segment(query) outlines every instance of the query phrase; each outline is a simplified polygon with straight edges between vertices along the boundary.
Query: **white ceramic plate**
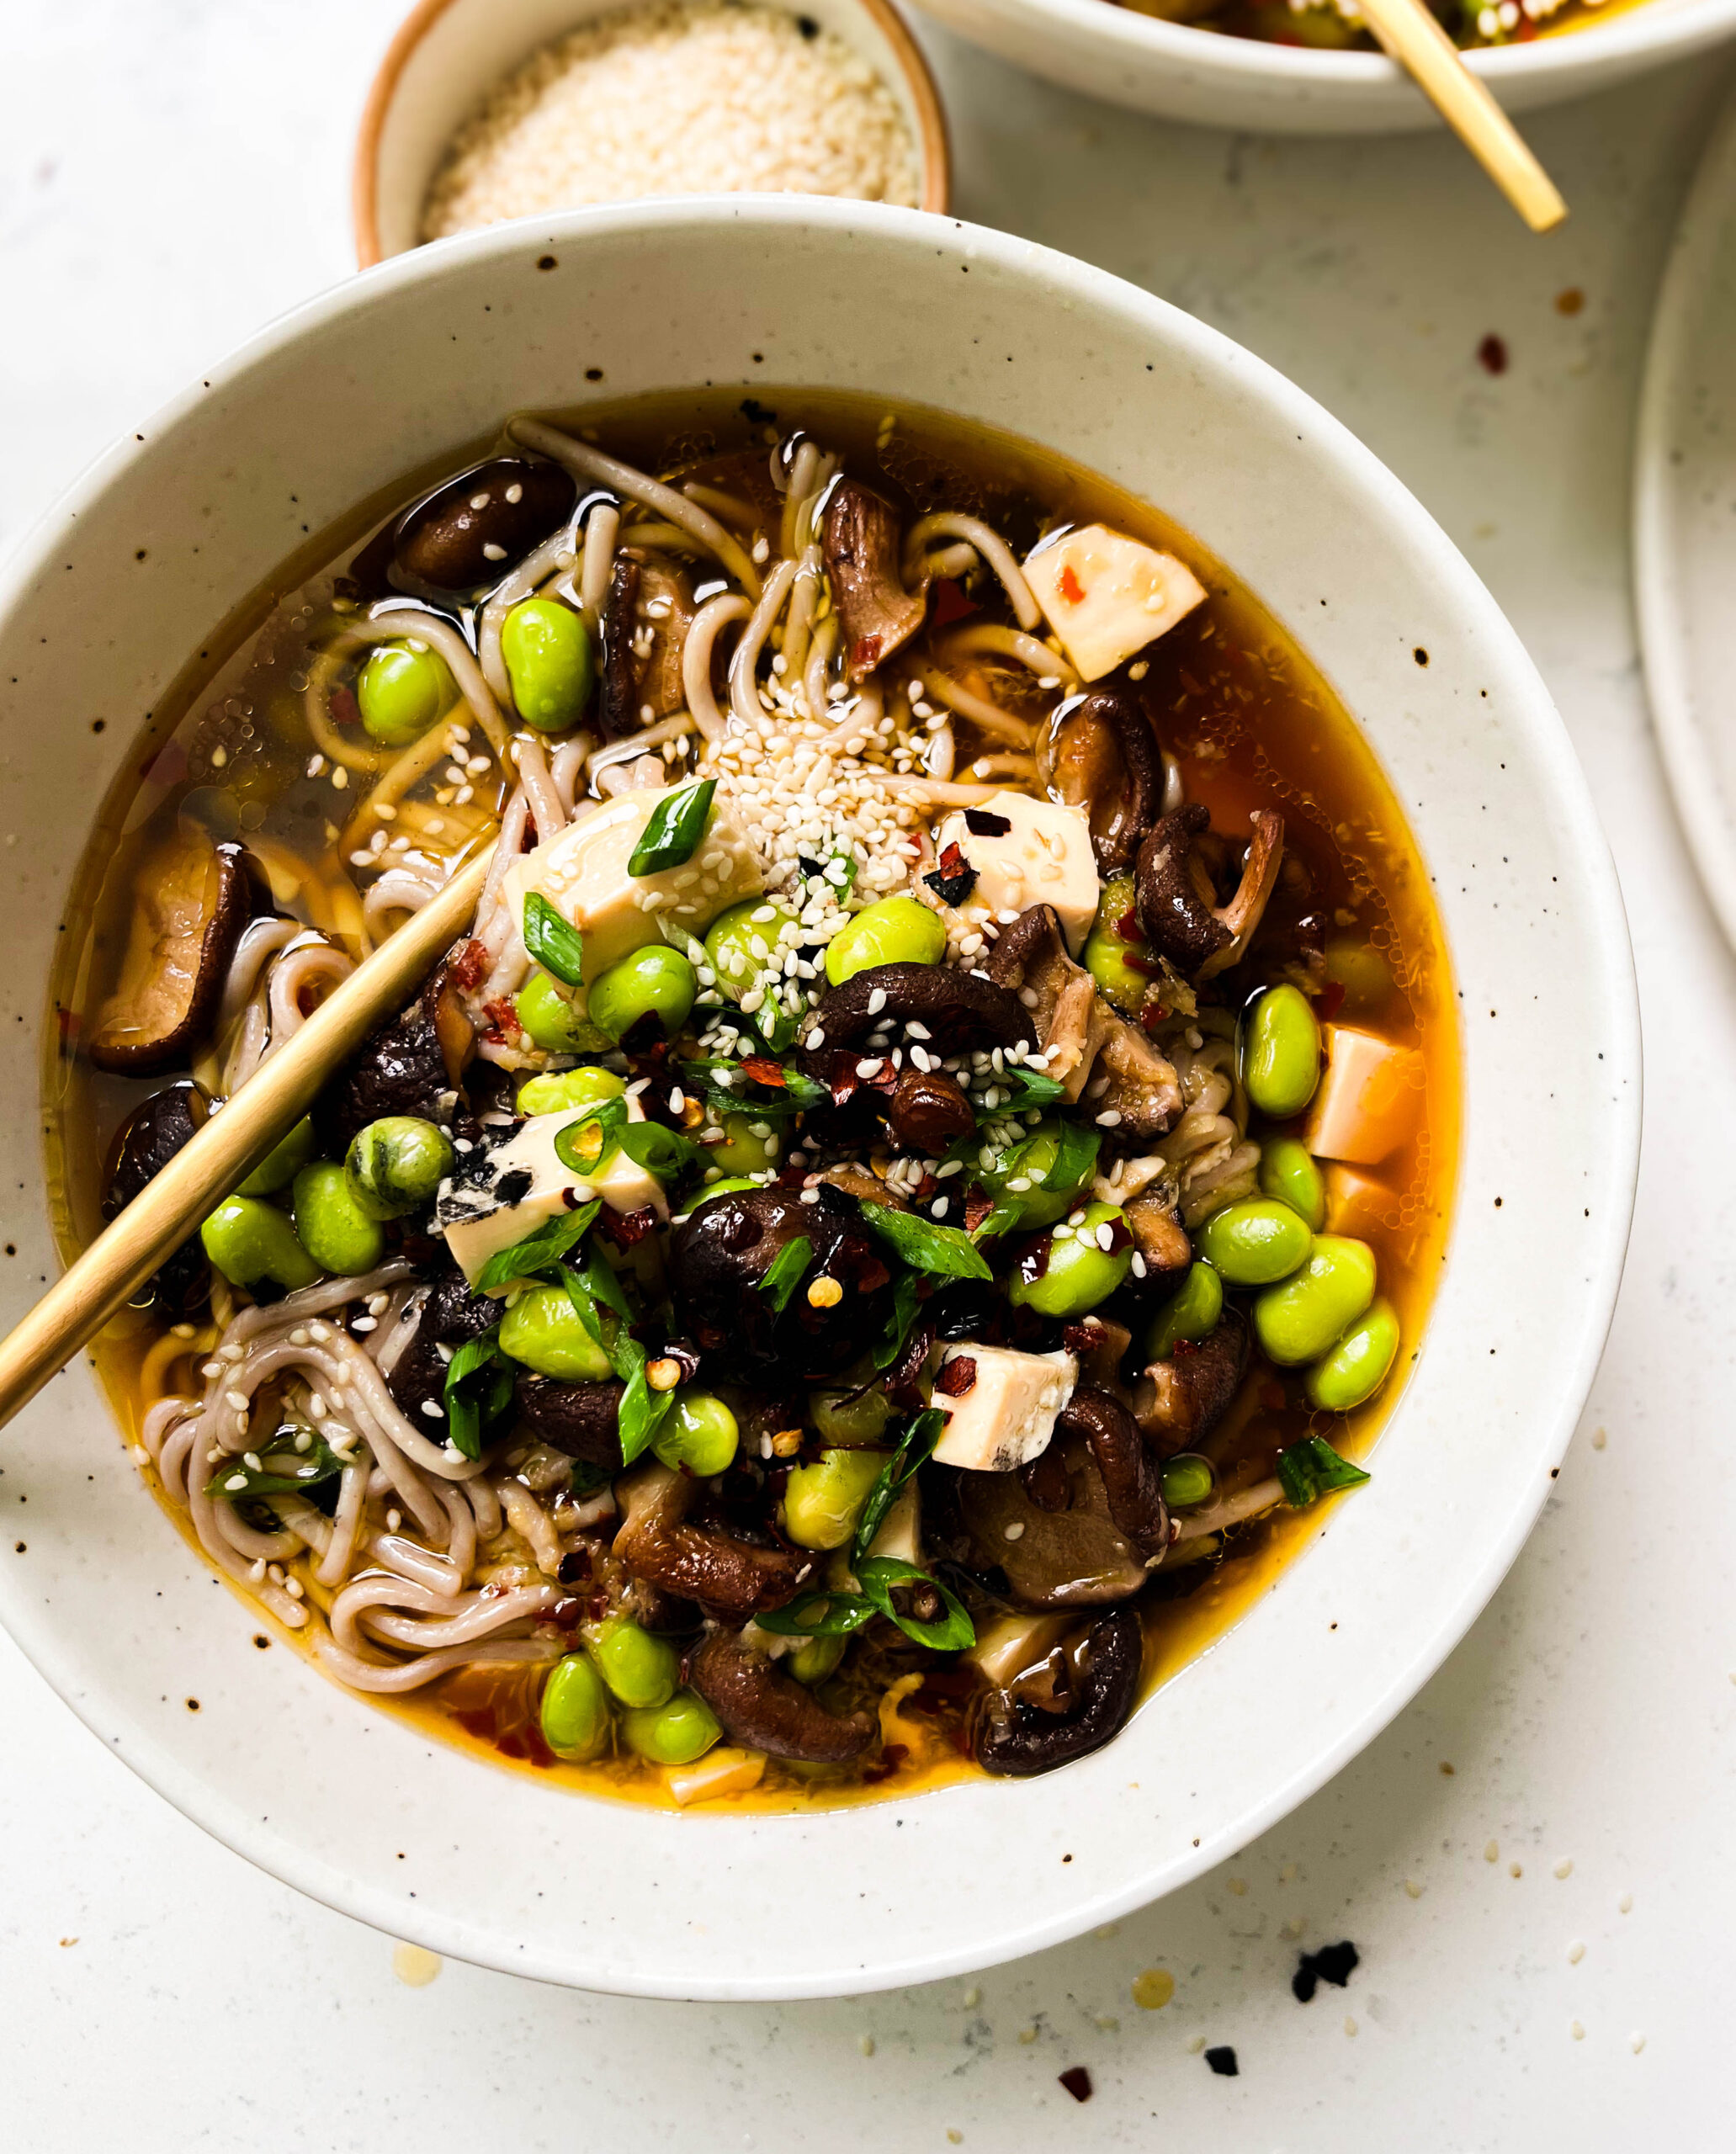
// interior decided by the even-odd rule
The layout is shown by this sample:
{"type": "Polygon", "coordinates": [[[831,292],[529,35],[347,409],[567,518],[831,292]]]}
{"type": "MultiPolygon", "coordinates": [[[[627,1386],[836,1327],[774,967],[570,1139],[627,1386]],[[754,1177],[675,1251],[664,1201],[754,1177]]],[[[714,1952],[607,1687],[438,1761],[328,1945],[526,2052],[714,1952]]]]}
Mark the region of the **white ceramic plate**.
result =
{"type": "MultiPolygon", "coordinates": [[[[280,1650],[257,1653],[245,1613],[190,1557],[137,1478],[83,1367],[55,1382],[5,1436],[0,1618],[99,1738],[194,1819],[279,1876],[379,1927],[476,1962],[587,1987],[709,1998],[847,1993],[967,1970],[1066,1938],[1167,1891],[1232,1853],[1321,1784],[1388,1721],[1452,1649],[1504,1575],[1540,1509],[1592,1377],[1617,1290],[1635,1175],[1639,1099],[1635,988],[1614,872],[1566,736],[1532,665],[1476,576],[1414,499],[1342,427],[1257,359],[1143,291],[1010,237],[912,213],[788,198],[730,198],[583,212],[416,251],[286,316],[103,459],[29,539],[0,585],[8,848],[0,852],[11,960],[0,976],[0,1074],[13,1102],[35,1097],[42,982],[90,805],[125,758],[135,725],[210,626],[320,527],[401,473],[493,428],[505,411],[693,380],[856,386],[957,411],[1038,439],[1151,497],[1231,564],[1309,648],[1366,729],[1414,823],[1436,884],[1462,994],[1466,1080],[1462,1180],[1447,1267],[1420,1361],[1361,1490],[1234,1631],[1159,1694],[1104,1751],[1057,1774],[804,1817],[672,1815],[572,1798],[422,1740],[280,1650]]],[[[13,1258],[0,1263],[0,1318],[13,1318],[53,1268],[37,1136],[21,1110],[0,1126],[13,1258]]]]}
{"type": "MultiPolygon", "coordinates": [[[[1399,66],[1380,53],[1319,51],[1240,39],[1147,17],[1101,0],[919,0],[920,6],[985,49],[1049,80],[1136,109],[1197,123],[1282,133],[1326,134],[1409,131],[1441,125],[1433,109],[1399,66]]],[[[1468,54],[1468,63],[1508,111],[1521,112],[1587,95],[1736,35],[1736,0],[1641,0],[1641,3],[1571,33],[1468,54]]]]}
{"type": "Polygon", "coordinates": [[[1679,226],[1660,292],[1642,391],[1636,448],[1634,574],[1646,681],[1662,756],[1689,846],[1726,936],[1736,946],[1736,103],[1730,106],[1710,141],[1679,226]]]}

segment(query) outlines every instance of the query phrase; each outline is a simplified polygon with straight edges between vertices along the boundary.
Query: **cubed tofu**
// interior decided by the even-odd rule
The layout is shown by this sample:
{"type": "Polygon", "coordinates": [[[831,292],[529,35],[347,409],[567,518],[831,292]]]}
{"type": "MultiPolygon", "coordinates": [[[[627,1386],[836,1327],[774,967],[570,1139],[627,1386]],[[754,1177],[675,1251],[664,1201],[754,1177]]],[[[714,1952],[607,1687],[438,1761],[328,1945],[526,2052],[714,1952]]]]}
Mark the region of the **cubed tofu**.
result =
{"type": "Polygon", "coordinates": [[[1206,598],[1204,588],[1183,561],[1101,524],[1074,529],[1036,549],[1024,564],[1024,574],[1035,597],[1074,666],[1086,682],[1102,678],[1166,632],[1206,598]]]}
{"type": "Polygon", "coordinates": [[[1397,1046],[1380,1035],[1353,1027],[1327,1024],[1322,1030],[1327,1065],[1310,1108],[1303,1135],[1309,1149],[1318,1157],[1358,1165],[1378,1165],[1393,1154],[1413,1133],[1421,1099],[1421,1068],[1415,1051],[1397,1046]]]}
{"type": "MultiPolygon", "coordinates": [[[[472,1288],[493,1255],[528,1237],[550,1219],[597,1198],[623,1214],[650,1207],[661,1221],[669,1218],[667,1200],[657,1180],[618,1149],[597,1175],[579,1178],[555,1154],[555,1138],[577,1118],[571,1110],[531,1117],[495,1143],[463,1160],[436,1209],[435,1223],[472,1288]]],[[[631,1119],[642,1120],[635,1101],[629,1107],[631,1119]]]]}
{"type": "Polygon", "coordinates": [[[958,911],[971,924],[980,910],[993,917],[1003,910],[1021,911],[1038,903],[1054,907],[1069,949],[1076,954],[1088,933],[1098,906],[1099,886],[1088,813],[1083,809],[1034,798],[1020,792],[1001,791],[986,798],[979,808],[948,813],[936,832],[936,846],[942,855],[954,843],[978,879],[958,911]],[[992,817],[1009,825],[1004,832],[985,834],[970,828],[970,817],[992,817]]]}
{"type": "Polygon", "coordinates": [[[709,826],[692,859],[682,866],[636,878],[629,873],[629,862],[656,805],[678,788],[638,788],[623,794],[515,861],[503,878],[503,893],[522,930],[525,898],[534,890],[582,935],[585,984],[634,951],[659,939],[658,918],[671,918],[695,936],[730,905],[757,895],[764,889],[763,868],[752,841],[717,796],[709,826]],[[639,902],[649,892],[659,893],[668,902],[649,911],[639,902]]]}
{"type": "Polygon", "coordinates": [[[1070,1611],[1059,1615],[1015,1613],[999,1617],[979,1630],[974,1647],[964,1657],[979,1669],[992,1689],[1005,1689],[1022,1674],[1041,1665],[1076,1616],[1070,1611]]]}
{"type": "Polygon", "coordinates": [[[976,1472],[1013,1472],[1042,1454],[1051,1440],[1057,1416],[1070,1399],[1079,1378],[1077,1358],[1065,1350],[1041,1355],[967,1342],[948,1347],[943,1355],[932,1403],[948,1417],[932,1456],[938,1462],[976,1472]],[[974,1378],[968,1389],[950,1396],[942,1388],[947,1366],[965,1358],[974,1363],[974,1378]]]}
{"type": "Polygon", "coordinates": [[[762,1777],[767,1760],[763,1753],[736,1748],[718,1747],[694,1764],[667,1769],[665,1780],[676,1804],[682,1807],[751,1791],[762,1777]]]}
{"type": "Polygon", "coordinates": [[[1328,1233],[1364,1239],[1379,1228],[1396,1223],[1399,1200],[1396,1191],[1353,1167],[1339,1161],[1328,1163],[1324,1175],[1326,1207],[1325,1225],[1328,1233]]]}

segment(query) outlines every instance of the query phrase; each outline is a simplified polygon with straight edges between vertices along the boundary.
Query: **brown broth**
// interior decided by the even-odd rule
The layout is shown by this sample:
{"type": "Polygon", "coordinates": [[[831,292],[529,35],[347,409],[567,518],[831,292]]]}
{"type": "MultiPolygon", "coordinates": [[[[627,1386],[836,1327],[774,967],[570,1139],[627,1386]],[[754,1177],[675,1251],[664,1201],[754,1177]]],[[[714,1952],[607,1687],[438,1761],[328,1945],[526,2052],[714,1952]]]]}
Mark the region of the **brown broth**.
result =
{"type": "MultiPolygon", "coordinates": [[[[1451,969],[1428,876],[1393,792],[1351,717],[1301,651],[1234,574],[1150,505],[1029,443],[930,411],[836,393],[768,389],[741,406],[724,392],[669,393],[568,418],[629,460],[771,496],[760,434],[799,422],[822,443],[845,450],[849,467],[921,512],[942,503],[987,517],[1022,554],[1045,521],[1102,521],[1182,555],[1208,587],[1208,600],[1152,650],[1150,681],[1190,797],[1206,800],[1218,825],[1245,828],[1252,808],[1277,805],[1286,817],[1286,843],[1313,878],[1314,904],[1385,956],[1394,989],[1378,1011],[1344,1011],[1416,1052],[1423,1081],[1415,1135],[1380,1172],[1384,1194],[1345,1228],[1372,1243],[1403,1329],[1400,1363],[1385,1392],[1345,1420],[1287,1406],[1257,1357],[1237,1405],[1210,1446],[1259,1478],[1280,1446],[1315,1427],[1352,1456],[1366,1457],[1417,1353],[1444,1255],[1456,1175],[1459,1112],[1457,1025],[1451,969]]],[[[141,729],[127,766],[104,803],[74,878],[51,1000],[44,1069],[50,1193],[63,1255],[69,1257],[96,1231],[103,1165],[114,1130],[150,1085],[99,1077],[76,1052],[81,1028],[119,961],[139,854],[198,788],[204,812],[272,856],[279,908],[342,937],[347,883],[326,783],[307,778],[289,629],[300,602],[390,510],[488,448],[480,442],[422,468],[311,543],[218,630],[141,729]]],[[[470,1669],[409,1698],[371,1700],[424,1732],[573,1791],[665,1805],[662,1780],[629,1759],[581,1766],[555,1763],[541,1747],[522,1674],[470,1669]]],[[[1165,1594],[1145,1604],[1147,1694],[1224,1634],[1329,1517],[1321,1506],[1237,1529],[1218,1558],[1158,1573],[1165,1594]]],[[[958,1711],[944,1704],[936,1714],[901,1706],[888,1735],[908,1751],[895,1771],[868,1782],[774,1767],[756,1791],[706,1806],[762,1812],[910,1794],[975,1775],[957,1745],[958,1711]]],[[[97,1366],[122,1427],[135,1441],[145,1406],[210,1345],[172,1340],[154,1317],[126,1314],[96,1345],[97,1366]]],[[[191,1542],[185,1515],[164,1503],[191,1542]]]]}

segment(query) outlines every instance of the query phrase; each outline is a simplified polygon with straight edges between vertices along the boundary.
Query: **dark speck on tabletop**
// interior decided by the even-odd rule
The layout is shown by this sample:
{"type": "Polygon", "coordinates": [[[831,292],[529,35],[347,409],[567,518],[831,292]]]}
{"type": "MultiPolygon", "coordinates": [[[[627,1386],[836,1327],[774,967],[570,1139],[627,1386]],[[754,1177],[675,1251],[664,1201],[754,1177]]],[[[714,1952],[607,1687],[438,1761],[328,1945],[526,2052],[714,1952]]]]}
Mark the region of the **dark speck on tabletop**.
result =
{"type": "Polygon", "coordinates": [[[1509,361],[1508,350],[1505,342],[1500,336],[1491,333],[1484,337],[1477,348],[1477,357],[1480,364],[1492,375],[1500,375],[1507,370],[1509,361]]]}
{"type": "Polygon", "coordinates": [[[1089,2070],[1081,2065],[1063,2071],[1059,2076],[1059,2082],[1078,2103],[1085,2103],[1091,2098],[1093,2088],[1089,2070]]]}
{"type": "Polygon", "coordinates": [[[1239,2077],[1239,2065],[1235,2049],[1229,2045],[1218,2045],[1206,2049],[1204,2053],[1205,2061],[1214,2074],[1225,2077],[1239,2077]]]}
{"type": "Polygon", "coordinates": [[[1302,1953],[1290,1986],[1297,2000],[1306,2003],[1313,1997],[1320,1980],[1342,1988],[1347,1985],[1349,1976],[1359,1963],[1360,1955],[1355,1945],[1347,1940],[1323,1947],[1315,1953],[1302,1953]]]}

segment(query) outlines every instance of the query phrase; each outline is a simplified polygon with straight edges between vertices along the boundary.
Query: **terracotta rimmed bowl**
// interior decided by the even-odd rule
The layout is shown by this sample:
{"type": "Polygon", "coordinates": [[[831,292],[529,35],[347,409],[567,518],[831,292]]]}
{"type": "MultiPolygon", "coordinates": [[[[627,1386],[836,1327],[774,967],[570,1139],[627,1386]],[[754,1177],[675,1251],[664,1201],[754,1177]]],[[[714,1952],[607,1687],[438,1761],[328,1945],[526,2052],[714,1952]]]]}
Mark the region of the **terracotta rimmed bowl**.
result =
{"type": "MultiPolygon", "coordinates": [[[[396,34],[370,88],[358,135],[352,178],[353,220],[358,262],[366,268],[418,246],[423,203],[452,137],[494,87],[542,46],[622,6],[625,0],[422,0],[396,34]]],[[[831,30],[871,66],[892,93],[917,150],[921,210],[944,213],[951,202],[950,153],[943,109],[926,61],[890,0],[801,0],[787,9],[831,30]]]]}
{"type": "MultiPolygon", "coordinates": [[[[672,1814],[575,1796],[431,1742],[331,1684],[290,1651],[256,1652],[252,1624],[157,1511],[84,1364],[62,1375],[5,1434],[0,1621],[106,1746],[230,1846],[321,1901],[445,1954],[591,1989],[714,1998],[852,1993],[964,1971],[1065,1939],[1162,1894],[1231,1854],[1335,1773],[1399,1711],[1463,1635],[1503,1576],[1539,1512],[1592,1380],[1617,1287],[1635,1178],[1639,1109],[1637,1003],[1612,865],[1562,725],[1520,642],[1471,570],[1413,497],[1345,428],[1259,359],[1143,290],[1009,236],[912,212],[804,198],[724,197],[591,210],[419,249],[286,316],[104,458],[29,538],[0,580],[0,678],[8,770],[0,887],[13,958],[0,976],[0,1080],[15,1103],[37,1097],[49,961],[93,804],[133,753],[137,724],[203,637],[318,529],[395,478],[490,432],[506,411],[703,381],[856,389],[950,410],[1042,442],[1157,501],[1235,569],[1311,653],[1361,723],[1410,816],[1435,883],[1460,990],[1464,1069],[1461,1179],[1446,1265],[1420,1358],[1374,1456],[1374,1481],[1337,1508],[1266,1597],[1092,1758],[1032,1782],[977,1780],[909,1799],[808,1815],[672,1814]]],[[[21,1110],[0,1124],[12,1257],[0,1262],[0,1324],[13,1321],[54,1268],[40,1134],[21,1110]]]]}
{"type": "MultiPolygon", "coordinates": [[[[1441,124],[1404,70],[1380,52],[1321,50],[1240,39],[1143,15],[1103,0],[919,0],[920,6],[979,45],[1049,80],[1141,111],[1202,124],[1277,133],[1324,134],[1413,131],[1441,124]]],[[[1629,0],[1602,18],[1566,33],[1467,54],[1467,63],[1508,110],[1521,113],[1603,89],[1736,37],[1736,0],[1629,0]]],[[[1482,184],[1467,167],[1468,187],[1482,184]]]]}

